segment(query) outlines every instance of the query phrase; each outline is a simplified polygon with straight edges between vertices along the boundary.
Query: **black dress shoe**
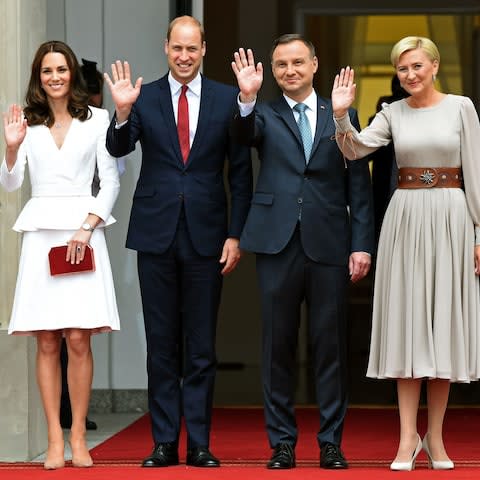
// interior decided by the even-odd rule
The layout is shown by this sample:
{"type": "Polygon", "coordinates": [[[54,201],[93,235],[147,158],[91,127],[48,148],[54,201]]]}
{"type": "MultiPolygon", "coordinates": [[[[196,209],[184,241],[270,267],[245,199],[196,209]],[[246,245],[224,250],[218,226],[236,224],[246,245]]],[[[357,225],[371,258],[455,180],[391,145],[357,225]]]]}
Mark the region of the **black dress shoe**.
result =
{"type": "Polygon", "coordinates": [[[296,467],[295,458],[295,453],[293,445],[286,443],[278,443],[275,447],[271,457],[269,461],[266,465],[268,469],[288,469],[296,467]]]}
{"type": "Polygon", "coordinates": [[[97,426],[96,422],[95,422],[91,420],[87,417],[86,420],[86,430],[97,430],[97,426]]]}
{"type": "Polygon", "coordinates": [[[178,452],[176,443],[171,442],[169,443],[159,443],[155,444],[154,448],[151,454],[143,460],[142,467],[164,467],[174,465],[178,465],[179,461],[178,452]]]}
{"type": "Polygon", "coordinates": [[[72,421],[71,417],[61,416],[60,418],[60,422],[62,429],[70,429],[71,427],[72,421]]]}
{"type": "MultiPolygon", "coordinates": [[[[72,419],[71,415],[65,414],[64,414],[60,416],[60,423],[62,428],[65,429],[70,429],[72,424],[72,419]]],[[[87,417],[85,422],[86,430],[97,430],[97,423],[91,420],[87,417]]]]}
{"type": "Polygon", "coordinates": [[[186,464],[190,466],[201,467],[220,467],[220,461],[209,451],[208,447],[199,446],[188,450],[186,460],[186,464]]]}
{"type": "Polygon", "coordinates": [[[327,469],[344,469],[348,468],[348,464],[343,455],[339,447],[331,443],[326,443],[321,447],[320,460],[320,467],[327,469]]]}

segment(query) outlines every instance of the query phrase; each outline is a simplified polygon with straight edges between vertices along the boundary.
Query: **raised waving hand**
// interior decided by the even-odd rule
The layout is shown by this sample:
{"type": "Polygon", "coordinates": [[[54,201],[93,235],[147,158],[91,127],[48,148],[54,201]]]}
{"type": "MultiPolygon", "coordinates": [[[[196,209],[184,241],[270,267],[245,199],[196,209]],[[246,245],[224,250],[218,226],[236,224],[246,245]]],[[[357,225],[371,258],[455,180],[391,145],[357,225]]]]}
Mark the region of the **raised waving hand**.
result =
{"type": "Polygon", "coordinates": [[[18,150],[25,137],[27,128],[27,121],[23,116],[23,111],[20,105],[13,104],[9,107],[8,111],[3,114],[4,132],[5,140],[7,148],[8,149],[18,150]]]}
{"type": "Polygon", "coordinates": [[[110,90],[116,110],[117,122],[121,123],[128,118],[132,107],[139,95],[143,78],[139,77],[133,86],[131,79],[130,67],[127,61],[122,62],[118,60],[113,64],[111,65],[112,75],[112,80],[106,72],[104,75],[105,80],[110,90]]]}
{"type": "Polygon", "coordinates": [[[251,49],[244,50],[242,47],[236,52],[234,54],[234,61],[231,62],[232,69],[236,77],[240,91],[240,101],[244,103],[248,103],[256,99],[257,93],[260,89],[263,82],[263,67],[261,61],[255,65],[254,56],[251,49]]]}
{"type": "Polygon", "coordinates": [[[333,110],[336,117],[340,118],[345,115],[355,99],[356,85],[354,82],[354,70],[348,66],[346,68],[342,68],[339,74],[336,75],[334,80],[331,97],[333,110]]]}
{"type": "Polygon", "coordinates": [[[8,170],[10,171],[16,162],[18,150],[26,135],[27,127],[27,121],[24,117],[22,107],[16,104],[12,104],[9,108],[7,112],[3,113],[4,134],[6,146],[6,153],[5,158],[8,170]]]}

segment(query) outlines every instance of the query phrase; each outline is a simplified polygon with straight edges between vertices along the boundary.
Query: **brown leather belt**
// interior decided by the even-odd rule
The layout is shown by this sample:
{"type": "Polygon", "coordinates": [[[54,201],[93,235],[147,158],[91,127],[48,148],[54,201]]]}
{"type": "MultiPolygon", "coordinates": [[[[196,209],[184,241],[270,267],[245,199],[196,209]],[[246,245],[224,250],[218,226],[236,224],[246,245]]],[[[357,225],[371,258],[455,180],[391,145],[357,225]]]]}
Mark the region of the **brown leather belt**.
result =
{"type": "Polygon", "coordinates": [[[425,188],[431,188],[435,187],[439,188],[463,188],[462,168],[443,168],[421,167],[417,168],[411,167],[405,167],[398,170],[398,188],[406,189],[425,188]]]}

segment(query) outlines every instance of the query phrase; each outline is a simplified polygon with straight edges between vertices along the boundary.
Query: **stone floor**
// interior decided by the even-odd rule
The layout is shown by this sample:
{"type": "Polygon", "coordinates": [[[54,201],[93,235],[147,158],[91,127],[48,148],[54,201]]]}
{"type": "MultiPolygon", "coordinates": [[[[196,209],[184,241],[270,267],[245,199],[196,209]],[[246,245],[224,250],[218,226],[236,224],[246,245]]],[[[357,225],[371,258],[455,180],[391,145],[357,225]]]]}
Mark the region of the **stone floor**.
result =
{"type": "MultiPolygon", "coordinates": [[[[114,413],[89,415],[89,418],[97,423],[97,430],[91,430],[87,431],[87,438],[88,448],[90,449],[96,446],[112,436],[136,420],[144,414],[142,413],[136,413],[114,413]]],[[[71,460],[71,452],[67,441],[65,447],[65,460],[71,460]]],[[[33,462],[43,462],[45,459],[45,453],[44,453],[34,459],[33,462]]]]}

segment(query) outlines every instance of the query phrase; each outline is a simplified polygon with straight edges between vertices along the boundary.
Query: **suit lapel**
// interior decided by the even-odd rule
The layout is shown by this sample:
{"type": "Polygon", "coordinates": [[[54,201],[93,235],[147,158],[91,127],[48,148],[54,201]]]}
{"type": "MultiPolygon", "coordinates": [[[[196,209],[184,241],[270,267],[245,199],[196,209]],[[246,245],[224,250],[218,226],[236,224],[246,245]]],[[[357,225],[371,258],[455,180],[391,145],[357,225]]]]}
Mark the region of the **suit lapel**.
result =
{"type": "MultiPolygon", "coordinates": [[[[315,151],[319,144],[329,119],[333,114],[331,109],[331,105],[319,96],[317,94],[317,117],[316,128],[310,159],[312,161],[315,151]]],[[[272,107],[277,114],[282,118],[297,140],[299,145],[300,151],[303,152],[303,142],[296,122],[292,110],[286,101],[283,96],[279,100],[272,104],[272,107]]]]}
{"type": "Polygon", "coordinates": [[[299,131],[298,126],[295,120],[292,110],[283,96],[281,98],[271,104],[273,109],[286,124],[293,134],[299,143],[299,147],[303,153],[303,142],[299,131]]]}
{"type": "Polygon", "coordinates": [[[311,157],[314,153],[319,144],[329,119],[332,118],[333,113],[331,109],[331,104],[324,101],[321,97],[317,95],[317,115],[316,130],[312,147],[311,157]]]}
{"type": "Polygon", "coordinates": [[[195,159],[198,147],[201,143],[204,136],[208,130],[208,126],[212,115],[212,102],[213,96],[212,85],[208,79],[202,76],[202,82],[199,112],[197,127],[189,155],[187,166],[195,159]]]}
{"type": "Polygon", "coordinates": [[[178,136],[173,107],[170,86],[168,82],[168,76],[164,76],[159,81],[159,108],[163,116],[167,133],[170,141],[176,154],[178,162],[183,166],[183,158],[181,152],[178,136]]]}

